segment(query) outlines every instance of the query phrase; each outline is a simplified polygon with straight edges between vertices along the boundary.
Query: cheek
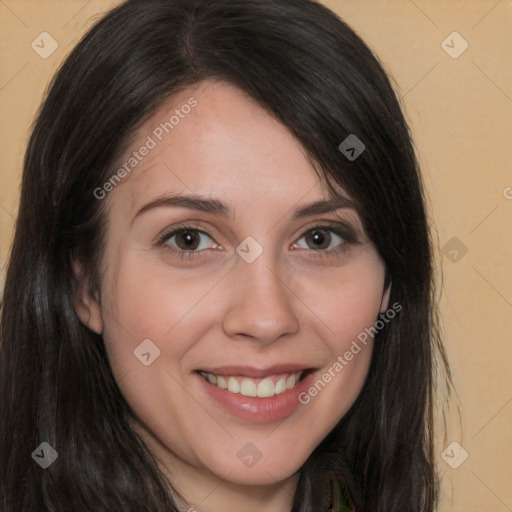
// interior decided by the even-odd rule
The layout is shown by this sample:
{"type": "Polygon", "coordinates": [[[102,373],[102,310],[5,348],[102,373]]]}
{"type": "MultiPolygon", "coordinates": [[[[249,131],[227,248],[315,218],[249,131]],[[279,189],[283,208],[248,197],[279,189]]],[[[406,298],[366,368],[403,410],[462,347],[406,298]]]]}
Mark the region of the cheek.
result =
{"type": "Polygon", "coordinates": [[[212,274],[191,278],[191,273],[166,271],[161,262],[153,262],[145,255],[138,252],[128,253],[116,262],[115,269],[106,279],[104,288],[107,292],[104,303],[105,330],[104,335],[109,343],[113,355],[121,357],[124,353],[132,351],[146,338],[152,339],[156,344],[171,337],[174,342],[166,347],[166,351],[171,351],[177,356],[188,347],[193,336],[186,338],[172,334],[186,326],[193,331],[201,328],[201,323],[195,322],[191,324],[189,320],[197,309],[204,308],[202,301],[214,284],[216,279],[212,274]]]}
{"type": "Polygon", "coordinates": [[[347,349],[353,340],[368,327],[373,326],[378,317],[383,298],[383,288],[385,273],[384,266],[375,253],[368,251],[361,251],[348,265],[310,275],[306,274],[297,279],[297,284],[294,289],[303,302],[314,314],[312,320],[318,327],[322,326],[324,335],[322,337],[329,345],[332,351],[338,353],[347,349]]]}
{"type": "Polygon", "coordinates": [[[143,425],[147,432],[154,432],[182,458],[195,460],[193,452],[195,429],[190,426],[205,423],[204,410],[187,392],[185,357],[203,337],[211,319],[219,319],[214,313],[208,314],[208,301],[203,301],[218,278],[214,279],[211,275],[193,280],[184,273],[163,273],[158,265],[154,265],[139,253],[128,253],[116,262],[115,271],[106,276],[104,290],[112,292],[106,294],[103,314],[105,321],[104,339],[108,357],[115,379],[137,422],[143,425]],[[186,410],[186,414],[176,413],[186,410]]]}
{"type": "Polygon", "coordinates": [[[356,260],[348,267],[340,268],[329,277],[308,280],[306,276],[301,279],[300,295],[314,314],[310,316],[310,320],[320,334],[329,354],[329,361],[317,374],[312,384],[301,398],[303,406],[314,408],[315,413],[308,416],[309,428],[319,433],[318,441],[337,424],[357,398],[367,376],[372,354],[373,344],[372,330],[379,316],[382,302],[385,271],[382,264],[375,254],[367,254],[356,260]]]}

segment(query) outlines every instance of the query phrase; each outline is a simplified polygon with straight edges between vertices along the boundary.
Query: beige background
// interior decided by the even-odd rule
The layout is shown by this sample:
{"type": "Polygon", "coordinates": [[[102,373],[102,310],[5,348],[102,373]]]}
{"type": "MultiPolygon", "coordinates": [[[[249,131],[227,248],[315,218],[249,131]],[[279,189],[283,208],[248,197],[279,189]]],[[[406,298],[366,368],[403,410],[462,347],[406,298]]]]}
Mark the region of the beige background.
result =
{"type": "MultiPolygon", "coordinates": [[[[452,367],[458,398],[462,422],[451,416],[447,439],[440,438],[438,454],[443,476],[443,494],[440,511],[499,512],[512,510],[512,381],[511,377],[512,355],[512,58],[512,2],[508,0],[437,1],[421,0],[322,0],[352,26],[375,51],[393,77],[410,121],[428,189],[433,219],[437,228],[439,261],[442,265],[444,284],[441,304],[447,350],[452,367]],[[455,470],[442,459],[441,453],[453,441],[458,441],[470,456],[455,470]],[[463,47],[466,40],[468,49],[455,59],[443,47],[455,56],[463,47]]],[[[0,45],[0,135],[0,232],[1,284],[16,216],[21,165],[28,132],[47,84],[60,63],[87,28],[103,13],[120,2],[113,0],[0,0],[0,19],[2,30],[0,45]],[[58,42],[58,48],[45,60],[30,47],[42,32],[48,32],[58,42]]],[[[457,458],[457,448],[445,458],[451,462],[457,458]]]]}

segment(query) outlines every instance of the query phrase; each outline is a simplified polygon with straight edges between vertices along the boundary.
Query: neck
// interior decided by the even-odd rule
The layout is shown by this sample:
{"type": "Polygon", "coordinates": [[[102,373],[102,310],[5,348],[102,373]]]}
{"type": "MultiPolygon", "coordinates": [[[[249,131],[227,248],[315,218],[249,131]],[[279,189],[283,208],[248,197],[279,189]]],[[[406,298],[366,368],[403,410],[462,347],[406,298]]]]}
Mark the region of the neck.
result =
{"type": "MultiPolygon", "coordinates": [[[[240,510],[256,510],[260,512],[291,512],[293,498],[297,485],[299,474],[294,475],[287,480],[267,485],[242,485],[229,481],[229,475],[224,479],[213,474],[207,470],[195,468],[189,472],[180,472],[179,477],[173,469],[171,482],[176,490],[185,498],[186,503],[180,503],[180,512],[240,512],[240,510]]],[[[169,479],[170,475],[164,470],[169,479]]]]}

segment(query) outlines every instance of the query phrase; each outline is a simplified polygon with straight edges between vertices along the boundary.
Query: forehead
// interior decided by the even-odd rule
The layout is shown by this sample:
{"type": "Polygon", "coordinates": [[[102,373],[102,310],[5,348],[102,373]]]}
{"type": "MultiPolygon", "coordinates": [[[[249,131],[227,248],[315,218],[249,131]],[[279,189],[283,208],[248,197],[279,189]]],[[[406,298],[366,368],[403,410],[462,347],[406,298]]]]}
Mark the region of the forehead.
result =
{"type": "Polygon", "coordinates": [[[242,91],[227,83],[216,81],[204,81],[182,91],[168,100],[148,119],[139,127],[124,157],[125,164],[128,158],[135,164],[128,179],[122,182],[114,191],[117,200],[129,198],[131,214],[144,203],[168,192],[174,192],[221,197],[228,203],[256,211],[271,203],[281,206],[298,202],[303,196],[310,201],[324,199],[330,195],[324,182],[319,177],[305,151],[287,128],[242,91]]]}

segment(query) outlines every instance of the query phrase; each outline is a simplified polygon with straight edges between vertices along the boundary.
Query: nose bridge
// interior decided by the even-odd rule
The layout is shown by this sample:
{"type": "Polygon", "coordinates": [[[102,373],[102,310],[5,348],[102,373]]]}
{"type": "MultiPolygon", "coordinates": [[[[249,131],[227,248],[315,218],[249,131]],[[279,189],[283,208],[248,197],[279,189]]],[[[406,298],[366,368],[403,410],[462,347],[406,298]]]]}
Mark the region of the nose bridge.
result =
{"type": "Polygon", "coordinates": [[[224,317],[223,325],[225,332],[231,336],[242,335],[250,337],[263,343],[271,343],[286,334],[296,333],[299,325],[293,302],[293,295],[286,284],[285,275],[280,275],[281,269],[279,260],[271,249],[261,251],[260,255],[250,263],[240,256],[235,264],[230,285],[232,292],[228,310],[224,317]]]}

